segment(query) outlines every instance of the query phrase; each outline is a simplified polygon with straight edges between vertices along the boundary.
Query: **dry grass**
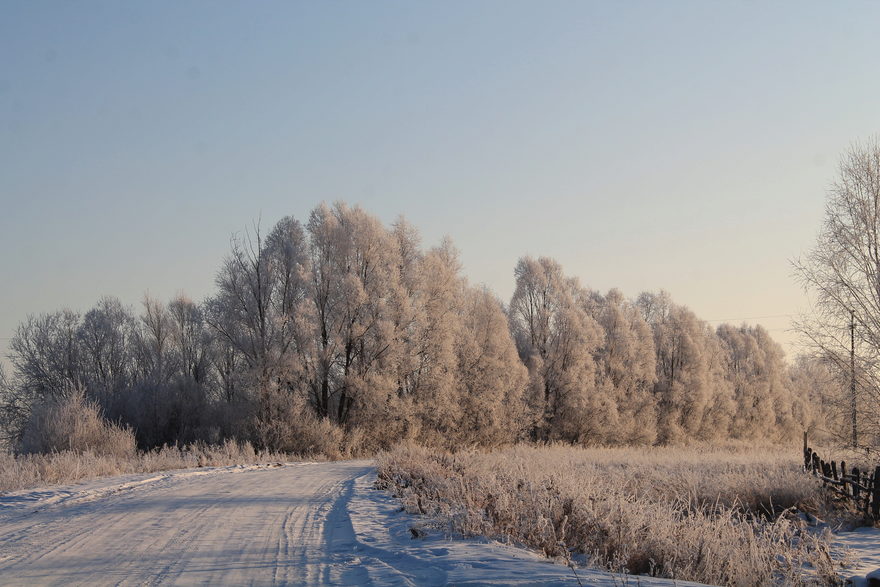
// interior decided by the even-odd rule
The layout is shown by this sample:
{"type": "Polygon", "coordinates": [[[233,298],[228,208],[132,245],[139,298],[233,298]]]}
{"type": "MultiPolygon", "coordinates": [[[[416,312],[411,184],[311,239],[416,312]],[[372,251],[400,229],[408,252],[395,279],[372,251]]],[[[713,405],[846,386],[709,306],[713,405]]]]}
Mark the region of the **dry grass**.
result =
{"type": "MultiPolygon", "coordinates": [[[[290,453],[256,451],[250,443],[230,440],[216,445],[196,443],[182,447],[169,447],[143,452],[137,450],[134,431],[105,420],[96,402],[88,399],[81,390],[74,389],[35,406],[23,430],[18,448],[20,455],[0,450],[0,491],[9,491],[130,473],[144,473],[183,468],[253,464],[293,460],[290,453]]],[[[346,434],[328,421],[311,418],[299,418],[294,421],[296,426],[260,430],[260,435],[273,436],[284,435],[284,447],[295,454],[322,459],[335,459],[354,454],[361,438],[356,434],[346,434]]]]}
{"type": "Polygon", "coordinates": [[[86,398],[84,391],[80,389],[73,389],[59,396],[51,398],[35,406],[24,428],[19,448],[22,453],[29,454],[62,452],[66,451],[80,453],[89,451],[99,456],[112,457],[118,460],[123,460],[136,456],[137,448],[134,432],[130,429],[105,420],[97,402],[86,398]]]}
{"type": "Polygon", "coordinates": [[[802,584],[834,582],[837,568],[830,555],[827,536],[808,528],[794,512],[795,508],[816,513],[825,505],[819,485],[800,471],[800,451],[732,446],[719,448],[583,449],[564,446],[516,447],[493,453],[437,453],[410,445],[379,456],[379,482],[399,494],[409,511],[431,515],[454,532],[470,535],[484,535],[529,546],[553,557],[585,556],[591,565],[619,572],[651,575],[723,585],[802,584]]]}
{"type": "Polygon", "coordinates": [[[135,473],[148,473],[167,470],[211,466],[239,465],[287,461],[292,460],[290,455],[255,450],[250,444],[228,441],[219,445],[194,444],[184,447],[166,447],[157,450],[124,455],[114,454],[102,454],[89,450],[83,452],[68,450],[43,454],[17,455],[0,451],[0,491],[11,491],[35,487],[63,484],[102,477],[135,473]]]}

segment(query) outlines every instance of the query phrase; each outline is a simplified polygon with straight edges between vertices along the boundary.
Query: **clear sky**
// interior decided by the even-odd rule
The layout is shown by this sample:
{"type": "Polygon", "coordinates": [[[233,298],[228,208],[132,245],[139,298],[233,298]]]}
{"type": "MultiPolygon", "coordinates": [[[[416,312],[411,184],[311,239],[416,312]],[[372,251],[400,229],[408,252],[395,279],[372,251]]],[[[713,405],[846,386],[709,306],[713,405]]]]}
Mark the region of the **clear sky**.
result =
{"type": "Polygon", "coordinates": [[[428,245],[449,234],[458,247],[469,279],[485,283],[506,300],[513,290],[513,267],[521,254],[553,256],[586,285],[603,291],[616,286],[629,296],[662,287],[704,319],[761,322],[791,351],[790,316],[805,307],[805,297],[791,275],[790,260],[811,247],[822,220],[825,190],[835,177],[838,156],[851,142],[879,132],[880,86],[878,71],[880,3],[656,1],[646,2],[426,2],[0,1],[0,339],[9,338],[25,315],[69,307],[83,311],[107,293],[137,307],[145,291],[165,299],[182,290],[197,300],[208,294],[232,233],[260,218],[267,227],[288,213],[303,219],[319,201],[347,200],[390,222],[401,213],[420,228],[428,245]]]}

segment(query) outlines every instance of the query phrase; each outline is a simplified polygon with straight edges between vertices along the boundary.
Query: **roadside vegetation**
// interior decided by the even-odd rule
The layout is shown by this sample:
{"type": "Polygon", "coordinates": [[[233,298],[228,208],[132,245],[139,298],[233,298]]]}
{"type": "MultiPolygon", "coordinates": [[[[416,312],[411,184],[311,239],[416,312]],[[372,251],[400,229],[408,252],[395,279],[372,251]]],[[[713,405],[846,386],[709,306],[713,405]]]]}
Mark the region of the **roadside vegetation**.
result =
{"type": "MultiPolygon", "coordinates": [[[[100,409],[79,391],[58,397],[41,407],[33,416],[23,435],[23,446],[27,451],[17,455],[7,451],[0,451],[0,492],[70,483],[94,478],[134,473],[146,473],[187,468],[271,463],[292,460],[292,455],[254,449],[250,443],[229,440],[214,446],[199,442],[180,447],[166,446],[146,451],[138,450],[133,431],[111,423],[101,417],[100,409]]],[[[318,450],[319,457],[324,458],[323,451],[318,450]]]]}
{"type": "Polygon", "coordinates": [[[533,548],[549,556],[621,573],[648,575],[722,585],[826,584],[836,582],[842,561],[831,556],[828,531],[810,526],[811,516],[833,515],[818,483],[803,474],[798,451],[744,446],[634,449],[630,448],[581,449],[569,446],[519,446],[488,453],[473,451],[451,453],[414,446],[400,447],[379,456],[379,485],[399,495],[408,511],[425,515],[432,524],[451,533],[469,536],[480,535],[533,548]]]}

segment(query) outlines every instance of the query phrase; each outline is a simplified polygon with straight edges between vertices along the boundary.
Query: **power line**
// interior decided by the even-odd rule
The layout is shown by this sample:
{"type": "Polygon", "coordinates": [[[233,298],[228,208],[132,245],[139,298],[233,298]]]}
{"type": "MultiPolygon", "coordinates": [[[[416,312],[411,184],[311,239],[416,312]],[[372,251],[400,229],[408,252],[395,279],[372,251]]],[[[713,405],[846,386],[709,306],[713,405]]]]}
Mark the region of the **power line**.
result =
{"type": "Polygon", "coordinates": [[[767,319],[774,318],[793,317],[798,314],[778,314],[776,315],[771,315],[759,316],[736,318],[715,319],[711,320],[705,320],[705,322],[729,322],[750,320],[767,319]]]}

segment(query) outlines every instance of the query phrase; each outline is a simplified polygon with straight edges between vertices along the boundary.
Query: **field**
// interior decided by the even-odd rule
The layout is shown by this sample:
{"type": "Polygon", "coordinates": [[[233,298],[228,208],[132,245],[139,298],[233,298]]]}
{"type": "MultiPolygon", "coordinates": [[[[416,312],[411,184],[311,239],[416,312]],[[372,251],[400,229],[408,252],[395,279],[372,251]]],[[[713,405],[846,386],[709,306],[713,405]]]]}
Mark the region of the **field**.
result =
{"type": "Polygon", "coordinates": [[[0,564],[0,578],[68,577],[72,572],[97,577],[115,564],[128,568],[119,578],[201,580],[208,569],[224,569],[229,553],[217,550],[218,536],[233,518],[264,520],[244,543],[260,543],[235,552],[233,569],[243,581],[261,580],[263,570],[274,569],[293,581],[380,584],[391,578],[423,584],[482,583],[504,577],[505,584],[530,584],[539,573],[546,584],[621,584],[664,585],[689,581],[721,585],[835,584],[848,574],[864,575],[876,567],[875,534],[829,532],[854,515],[830,500],[816,479],[803,473],[798,449],[756,448],[742,444],[719,447],[582,449],[562,445],[510,447],[492,452],[464,451],[451,453],[404,445],[368,461],[280,464],[285,455],[255,452],[250,445],[231,443],[212,447],[200,445],[128,455],[63,452],[41,455],[0,457],[0,543],[9,555],[0,564]],[[165,540],[171,549],[158,567],[134,553],[165,540]],[[838,547],[845,542],[869,558],[856,574],[852,556],[838,547]],[[542,563],[519,546],[554,559],[557,565],[542,563]],[[201,520],[194,534],[182,514],[201,520]],[[107,551],[98,558],[85,557],[84,552],[107,551]],[[283,553],[265,545],[285,542],[283,553]],[[141,536],[148,518],[154,533],[141,536]],[[45,487],[78,480],[78,486],[45,487]],[[106,524],[113,524],[113,536],[104,536],[106,524]],[[127,475],[82,483],[87,478],[127,475]],[[173,473],[154,472],[185,467],[190,469],[173,473]],[[312,523],[308,530],[297,529],[304,520],[312,523]],[[115,549],[115,542],[126,545],[131,552],[115,549]]]}
{"type": "Polygon", "coordinates": [[[476,452],[442,453],[409,445],[379,456],[379,482],[402,498],[408,511],[430,516],[435,524],[462,535],[483,535],[511,543],[522,544],[568,562],[623,573],[641,574],[714,584],[737,585],[834,583],[842,570],[841,553],[832,553],[829,528],[813,526],[816,517],[838,515],[826,501],[819,483],[804,474],[798,449],[733,447],[582,449],[567,446],[515,447],[489,453],[476,452]]]}

